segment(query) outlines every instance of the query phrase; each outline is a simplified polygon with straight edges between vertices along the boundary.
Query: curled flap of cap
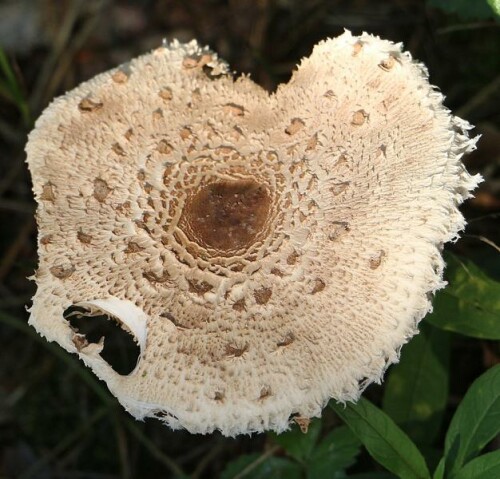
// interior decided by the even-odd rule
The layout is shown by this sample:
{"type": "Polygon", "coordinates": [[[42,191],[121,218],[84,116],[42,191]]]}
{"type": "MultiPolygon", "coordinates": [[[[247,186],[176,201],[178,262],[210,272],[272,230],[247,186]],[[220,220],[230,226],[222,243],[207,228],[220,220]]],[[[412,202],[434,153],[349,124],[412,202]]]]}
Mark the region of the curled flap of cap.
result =
{"type": "Polygon", "coordinates": [[[113,316],[129,329],[136,339],[141,350],[142,354],[146,345],[147,331],[147,321],[148,317],[143,311],[130,301],[120,299],[115,297],[111,297],[106,299],[98,299],[76,303],[75,306],[88,308],[92,311],[98,308],[102,312],[113,316]]]}

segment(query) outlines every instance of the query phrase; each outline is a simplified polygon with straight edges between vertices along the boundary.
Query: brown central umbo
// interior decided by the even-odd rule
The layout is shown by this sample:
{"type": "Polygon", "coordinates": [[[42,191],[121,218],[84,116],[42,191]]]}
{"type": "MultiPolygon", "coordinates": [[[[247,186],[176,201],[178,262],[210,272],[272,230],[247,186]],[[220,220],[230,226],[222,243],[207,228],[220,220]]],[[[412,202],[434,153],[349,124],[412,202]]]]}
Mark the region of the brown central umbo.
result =
{"type": "Polygon", "coordinates": [[[218,250],[219,254],[230,254],[234,251],[250,247],[264,232],[266,221],[270,210],[271,198],[269,192],[266,187],[249,178],[244,180],[220,181],[201,186],[198,190],[188,196],[180,219],[179,224],[189,239],[204,247],[218,250]]]}

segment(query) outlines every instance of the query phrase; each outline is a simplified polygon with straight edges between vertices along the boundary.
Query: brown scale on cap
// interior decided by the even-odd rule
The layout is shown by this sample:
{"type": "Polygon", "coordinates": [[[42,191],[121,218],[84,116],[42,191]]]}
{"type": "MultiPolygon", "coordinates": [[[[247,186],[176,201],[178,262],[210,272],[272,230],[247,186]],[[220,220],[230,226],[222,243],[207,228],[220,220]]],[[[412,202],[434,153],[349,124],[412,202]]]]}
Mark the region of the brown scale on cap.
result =
{"type": "Polygon", "coordinates": [[[173,96],[172,89],[168,87],[165,87],[161,89],[158,94],[163,100],[169,101],[173,99],[173,96]]]}
{"type": "Polygon", "coordinates": [[[300,131],[304,128],[305,124],[303,120],[299,118],[294,118],[293,120],[292,118],[290,125],[285,128],[285,133],[291,136],[294,135],[300,131]]]}
{"type": "Polygon", "coordinates": [[[44,201],[54,202],[56,197],[54,185],[53,185],[49,182],[45,184],[44,184],[42,188],[42,192],[40,196],[40,199],[44,201]]]}
{"type": "Polygon", "coordinates": [[[224,111],[229,114],[238,117],[240,117],[244,115],[245,111],[243,106],[234,104],[235,103],[229,103],[225,105],[224,106],[224,111]]]}
{"type": "Polygon", "coordinates": [[[326,286],[326,283],[320,278],[315,278],[313,281],[313,285],[312,287],[311,294],[315,294],[320,292],[324,290],[326,286]]]}
{"type": "Polygon", "coordinates": [[[203,281],[193,280],[188,280],[189,286],[189,291],[196,294],[201,296],[202,295],[212,290],[212,285],[208,283],[203,281]]]}
{"type": "Polygon", "coordinates": [[[111,190],[108,185],[106,181],[100,178],[96,178],[93,183],[94,186],[94,190],[93,195],[97,201],[102,202],[104,202],[108,195],[110,194],[111,190]]]}
{"type": "Polygon", "coordinates": [[[379,67],[385,71],[389,71],[395,66],[396,62],[396,60],[394,56],[390,55],[385,59],[384,59],[379,63],[379,67]]]}
{"type": "Polygon", "coordinates": [[[51,104],[39,118],[27,144],[27,158],[38,203],[39,259],[30,323],[49,340],[80,356],[135,418],[155,417],[174,428],[185,428],[196,434],[219,430],[225,435],[287,429],[294,420],[306,431],[311,417],[320,416],[322,406],[330,399],[356,400],[368,382],[379,380],[430,307],[429,297],[442,285],[441,247],[465,225],[457,207],[479,181],[465,172],[458,153],[471,150],[475,141],[467,138],[468,123],[452,116],[442,105],[442,97],[428,83],[424,69],[396,44],[366,34],[356,37],[348,33],[319,43],[294,71],[291,82],[270,95],[244,75],[235,80],[214,52],[195,43],[173,42],[83,84],[51,104]],[[72,329],[65,316],[70,305],[85,310],[88,322],[97,316],[110,318],[132,337],[140,352],[136,367],[128,374],[118,374],[100,354],[106,337],[97,345],[72,329]]]}
{"type": "Polygon", "coordinates": [[[79,241],[85,244],[91,244],[92,240],[92,236],[91,235],[86,233],[81,230],[80,229],[77,233],[77,237],[79,241]]]}
{"type": "Polygon", "coordinates": [[[83,112],[94,112],[102,108],[103,107],[103,103],[99,101],[94,100],[90,98],[85,98],[78,103],[78,108],[83,112]]]}
{"type": "Polygon", "coordinates": [[[254,290],[254,296],[256,303],[260,305],[264,305],[268,303],[272,296],[272,290],[273,289],[264,287],[254,290]]]}
{"type": "Polygon", "coordinates": [[[75,270],[75,267],[72,265],[56,265],[58,266],[53,266],[49,268],[49,269],[53,276],[54,276],[59,279],[65,279],[71,276],[75,270]]]}
{"type": "Polygon", "coordinates": [[[112,78],[114,82],[121,84],[126,83],[128,79],[128,76],[126,72],[122,70],[118,69],[115,73],[112,74],[112,78]]]}
{"type": "Polygon", "coordinates": [[[360,126],[364,124],[368,117],[368,114],[363,110],[359,110],[353,113],[351,122],[353,125],[360,126]]]}
{"type": "Polygon", "coordinates": [[[241,299],[239,300],[234,302],[232,308],[237,311],[239,312],[246,311],[246,304],[245,299],[241,299]]]}

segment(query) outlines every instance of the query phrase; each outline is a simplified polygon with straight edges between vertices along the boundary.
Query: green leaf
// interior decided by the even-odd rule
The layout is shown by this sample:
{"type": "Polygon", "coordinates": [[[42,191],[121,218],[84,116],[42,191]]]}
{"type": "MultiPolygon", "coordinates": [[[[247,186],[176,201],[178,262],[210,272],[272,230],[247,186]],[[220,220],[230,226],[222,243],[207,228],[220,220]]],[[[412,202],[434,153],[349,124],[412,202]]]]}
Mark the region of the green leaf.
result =
{"type": "Polygon", "coordinates": [[[279,435],[273,433],[269,433],[269,436],[286,451],[288,455],[300,462],[304,462],[310,455],[317,441],[321,428],[321,422],[317,419],[313,419],[309,425],[307,433],[303,433],[297,425],[294,425],[290,430],[279,435]]]}
{"type": "Polygon", "coordinates": [[[341,426],[332,431],[314,448],[307,466],[307,475],[308,479],[320,479],[333,477],[336,472],[342,471],[355,463],[356,457],[360,452],[361,443],[349,428],[345,426],[341,426]]]}
{"type": "Polygon", "coordinates": [[[500,433],[500,365],[497,365],[486,372],[473,383],[467,392],[453,417],[446,435],[445,443],[446,471],[449,475],[456,472],[466,463],[479,453],[487,443],[500,433]]]}
{"type": "Polygon", "coordinates": [[[488,3],[495,13],[495,14],[500,16],[500,0],[487,0],[488,3]]]}
{"type": "Polygon", "coordinates": [[[259,454],[252,454],[248,455],[242,455],[235,460],[229,463],[221,474],[219,479],[232,479],[236,478],[240,479],[266,479],[270,478],[283,479],[301,479],[302,475],[302,471],[300,466],[286,458],[274,457],[270,457],[262,459],[263,456],[259,454]]]}
{"type": "Polygon", "coordinates": [[[446,255],[447,264],[446,277],[449,282],[449,286],[437,294],[433,304],[434,311],[426,317],[426,321],[437,327],[445,330],[452,331],[468,336],[487,339],[500,339],[500,283],[490,278],[478,267],[471,261],[463,260],[451,255],[446,255]]]}
{"type": "Polygon", "coordinates": [[[444,457],[439,461],[438,465],[435,470],[433,475],[433,479],[444,479],[445,465],[445,457],[444,457]]]}
{"type": "Polygon", "coordinates": [[[420,327],[420,333],[416,336],[403,348],[400,362],[391,368],[386,384],[382,405],[384,410],[408,435],[415,442],[421,444],[432,444],[439,431],[448,396],[449,333],[443,331],[421,322],[420,327]]]}
{"type": "Polygon", "coordinates": [[[457,474],[452,476],[452,479],[469,479],[500,478],[500,450],[498,450],[493,452],[485,454],[467,463],[457,474]]]}
{"type": "Polygon", "coordinates": [[[438,8],[449,14],[455,14],[464,19],[486,19],[494,17],[491,7],[491,3],[499,0],[428,0],[428,5],[432,7],[438,8]]]}
{"type": "Polygon", "coordinates": [[[331,406],[360,440],[374,459],[387,469],[403,479],[418,478],[431,478],[423,457],[415,445],[405,433],[382,411],[366,399],[362,398],[355,404],[348,403],[345,407],[330,401],[331,406]]]}

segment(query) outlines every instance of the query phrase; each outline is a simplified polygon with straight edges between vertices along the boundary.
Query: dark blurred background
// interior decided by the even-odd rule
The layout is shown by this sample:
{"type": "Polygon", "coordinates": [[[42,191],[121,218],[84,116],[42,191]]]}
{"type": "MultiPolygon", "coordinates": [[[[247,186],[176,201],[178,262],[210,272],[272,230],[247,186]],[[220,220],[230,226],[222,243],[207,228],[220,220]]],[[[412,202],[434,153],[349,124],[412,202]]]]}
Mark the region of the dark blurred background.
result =
{"type": "MultiPolygon", "coordinates": [[[[431,80],[446,96],[446,105],[459,115],[477,126],[473,134],[482,134],[477,151],[465,160],[471,173],[480,172],[486,180],[463,209],[469,223],[462,239],[450,248],[472,259],[494,277],[500,280],[500,228],[500,24],[485,0],[165,0],[0,0],[0,441],[0,478],[144,478],[181,476],[182,471],[194,478],[218,478],[229,462],[247,452],[281,454],[267,435],[229,439],[216,434],[195,437],[184,432],[171,432],[157,421],[134,422],[108,393],[104,384],[95,379],[75,358],[41,339],[27,324],[26,306],[34,292],[34,283],[28,280],[36,267],[36,227],[29,175],[26,169],[24,147],[28,131],[50,100],[94,75],[160,45],[163,39],[186,41],[194,38],[216,50],[237,72],[249,73],[254,80],[270,91],[289,78],[296,64],[322,39],[339,35],[346,28],[357,34],[366,31],[404,44],[414,57],[427,64],[431,80]]],[[[470,382],[487,366],[500,362],[498,343],[457,338],[454,342],[450,411],[456,406],[470,382]]],[[[377,400],[381,386],[371,386],[367,394],[377,400]]],[[[325,411],[324,424],[336,421],[331,412],[325,411]]]]}

